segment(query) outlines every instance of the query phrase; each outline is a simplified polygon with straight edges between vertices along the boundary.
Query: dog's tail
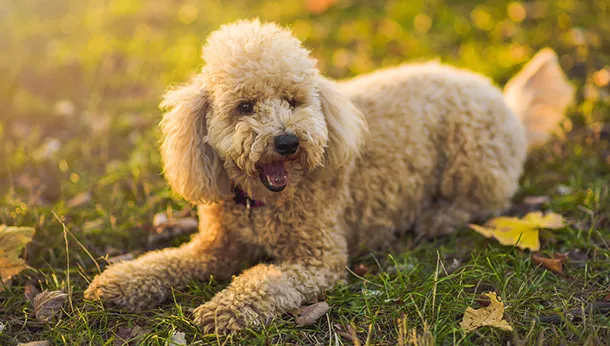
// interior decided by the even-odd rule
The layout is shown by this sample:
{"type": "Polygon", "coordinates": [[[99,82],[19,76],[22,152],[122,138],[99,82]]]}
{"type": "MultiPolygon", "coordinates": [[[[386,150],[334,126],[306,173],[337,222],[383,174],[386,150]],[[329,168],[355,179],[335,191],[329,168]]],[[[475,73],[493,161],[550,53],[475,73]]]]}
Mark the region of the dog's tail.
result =
{"type": "Polygon", "coordinates": [[[515,76],[507,84],[504,91],[505,100],[509,106],[521,120],[525,128],[529,148],[544,143],[558,127],[560,122],[563,118],[567,107],[574,101],[574,89],[569,83],[558,62],[557,56],[551,48],[545,48],[536,54],[530,62],[515,76]]]}

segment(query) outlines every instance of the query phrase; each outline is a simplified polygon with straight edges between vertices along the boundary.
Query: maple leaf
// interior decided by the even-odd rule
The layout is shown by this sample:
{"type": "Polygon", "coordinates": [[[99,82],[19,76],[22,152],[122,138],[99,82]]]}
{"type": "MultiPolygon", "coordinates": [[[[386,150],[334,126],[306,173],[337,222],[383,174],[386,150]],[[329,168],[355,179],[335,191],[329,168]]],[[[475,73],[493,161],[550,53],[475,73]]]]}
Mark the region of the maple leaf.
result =
{"type": "Polygon", "coordinates": [[[506,331],[512,331],[513,329],[503,317],[504,311],[504,305],[498,298],[496,292],[489,292],[484,295],[490,298],[490,302],[489,306],[479,309],[474,309],[467,307],[464,314],[463,320],[459,326],[467,333],[473,331],[480,327],[487,326],[497,328],[506,331]]]}
{"type": "MultiPolygon", "coordinates": [[[[0,277],[4,285],[8,285],[8,280],[28,267],[23,259],[19,258],[24,248],[33,238],[35,231],[33,227],[11,227],[4,225],[0,225],[0,277]]],[[[0,285],[0,290],[2,290],[2,285],[0,285]]]]}
{"type": "Polygon", "coordinates": [[[552,229],[562,228],[564,225],[564,220],[560,215],[553,213],[548,213],[544,216],[542,212],[538,211],[529,213],[521,219],[514,217],[499,217],[491,219],[483,226],[471,224],[469,227],[487,238],[493,238],[503,245],[509,245],[516,246],[523,249],[529,249],[536,252],[540,249],[539,230],[543,228],[552,229]]]}

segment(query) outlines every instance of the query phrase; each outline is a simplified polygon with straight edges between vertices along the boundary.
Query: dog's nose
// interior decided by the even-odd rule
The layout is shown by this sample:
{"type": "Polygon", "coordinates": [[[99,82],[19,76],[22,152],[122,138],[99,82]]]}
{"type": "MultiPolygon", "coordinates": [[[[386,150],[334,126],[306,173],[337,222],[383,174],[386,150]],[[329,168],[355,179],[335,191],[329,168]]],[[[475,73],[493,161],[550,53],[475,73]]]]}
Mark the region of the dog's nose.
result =
{"type": "Polygon", "coordinates": [[[274,142],[275,148],[278,153],[282,155],[289,155],[294,154],[297,150],[299,146],[299,141],[298,137],[292,134],[284,134],[286,135],[281,135],[274,138],[274,142]]]}

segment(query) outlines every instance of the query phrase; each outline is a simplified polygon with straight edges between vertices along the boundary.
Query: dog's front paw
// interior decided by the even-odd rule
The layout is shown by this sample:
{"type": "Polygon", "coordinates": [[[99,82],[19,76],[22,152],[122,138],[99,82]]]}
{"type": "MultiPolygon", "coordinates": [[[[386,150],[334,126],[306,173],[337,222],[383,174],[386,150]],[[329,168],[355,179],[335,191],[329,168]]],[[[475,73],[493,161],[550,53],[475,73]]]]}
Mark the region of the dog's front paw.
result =
{"type": "Polygon", "coordinates": [[[223,335],[232,333],[241,330],[246,327],[244,319],[240,314],[239,310],[233,307],[222,304],[219,304],[212,300],[198,307],[194,311],[194,321],[202,330],[205,334],[210,333],[214,333],[223,335]]]}
{"type": "Polygon", "coordinates": [[[134,312],[140,311],[159,303],[166,297],[167,289],[163,282],[150,277],[143,278],[131,272],[128,267],[119,265],[110,268],[101,274],[96,276],[84,293],[84,298],[92,300],[100,300],[104,305],[118,308],[134,312]]]}

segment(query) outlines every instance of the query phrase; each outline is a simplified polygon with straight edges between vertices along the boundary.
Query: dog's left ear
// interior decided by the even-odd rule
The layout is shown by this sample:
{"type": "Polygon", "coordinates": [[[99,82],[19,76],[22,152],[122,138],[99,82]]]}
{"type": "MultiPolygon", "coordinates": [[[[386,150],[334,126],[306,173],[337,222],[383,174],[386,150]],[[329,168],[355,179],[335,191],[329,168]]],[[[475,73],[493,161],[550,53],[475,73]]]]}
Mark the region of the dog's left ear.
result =
{"type": "Polygon", "coordinates": [[[343,94],[338,89],[335,82],[320,76],[317,84],[322,110],[325,116],[328,129],[329,139],[329,143],[326,155],[326,161],[328,165],[337,166],[341,166],[349,162],[354,158],[359,156],[362,144],[365,136],[368,131],[368,127],[364,116],[356,106],[343,94]]]}

